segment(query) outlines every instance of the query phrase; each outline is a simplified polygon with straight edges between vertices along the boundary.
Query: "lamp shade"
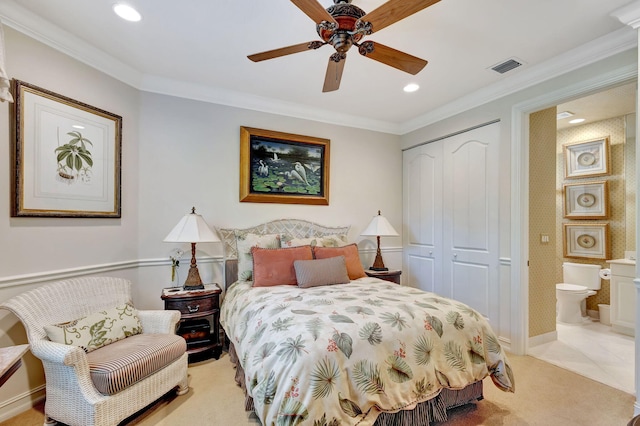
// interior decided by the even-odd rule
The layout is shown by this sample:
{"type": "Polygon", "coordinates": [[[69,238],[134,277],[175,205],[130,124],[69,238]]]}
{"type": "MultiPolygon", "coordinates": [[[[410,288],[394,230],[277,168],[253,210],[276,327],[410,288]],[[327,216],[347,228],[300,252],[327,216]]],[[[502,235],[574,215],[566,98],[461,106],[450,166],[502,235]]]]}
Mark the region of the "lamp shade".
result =
{"type": "Polygon", "coordinates": [[[384,216],[381,215],[379,210],[378,215],[374,216],[374,217],[367,227],[361,234],[363,236],[397,236],[399,235],[384,216]]]}
{"type": "Polygon", "coordinates": [[[184,216],[165,238],[163,242],[185,242],[189,243],[208,242],[219,242],[220,240],[216,233],[209,228],[202,216],[195,213],[195,208],[192,208],[192,212],[184,216]]]}

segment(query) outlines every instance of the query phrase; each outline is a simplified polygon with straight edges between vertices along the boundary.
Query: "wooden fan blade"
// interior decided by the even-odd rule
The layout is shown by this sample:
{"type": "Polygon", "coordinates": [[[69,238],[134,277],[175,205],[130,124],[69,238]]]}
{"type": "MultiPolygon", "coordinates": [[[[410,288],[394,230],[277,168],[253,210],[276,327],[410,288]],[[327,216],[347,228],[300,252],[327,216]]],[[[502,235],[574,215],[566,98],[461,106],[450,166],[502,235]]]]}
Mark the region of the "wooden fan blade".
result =
{"type": "Polygon", "coordinates": [[[340,84],[345,63],[346,57],[337,62],[330,58],[328,64],[323,88],[323,92],[329,92],[334,91],[339,89],[340,84]]]}
{"type": "Polygon", "coordinates": [[[427,61],[409,54],[397,50],[372,41],[366,41],[359,46],[359,53],[367,57],[413,75],[417,74],[419,72],[427,65],[427,61]]]}
{"type": "Polygon", "coordinates": [[[323,21],[337,23],[331,14],[328,13],[320,3],[316,0],[291,0],[297,7],[314,21],[314,22],[319,23],[323,21]]]}
{"type": "Polygon", "coordinates": [[[247,56],[251,61],[256,62],[275,58],[305,51],[319,48],[318,43],[323,46],[323,42],[307,42],[285,47],[263,52],[258,53],[247,56]]]}
{"type": "Polygon", "coordinates": [[[371,25],[371,31],[376,32],[432,5],[441,0],[415,0],[411,1],[405,0],[389,0],[376,9],[367,14],[360,19],[361,22],[369,22],[371,25]]]}

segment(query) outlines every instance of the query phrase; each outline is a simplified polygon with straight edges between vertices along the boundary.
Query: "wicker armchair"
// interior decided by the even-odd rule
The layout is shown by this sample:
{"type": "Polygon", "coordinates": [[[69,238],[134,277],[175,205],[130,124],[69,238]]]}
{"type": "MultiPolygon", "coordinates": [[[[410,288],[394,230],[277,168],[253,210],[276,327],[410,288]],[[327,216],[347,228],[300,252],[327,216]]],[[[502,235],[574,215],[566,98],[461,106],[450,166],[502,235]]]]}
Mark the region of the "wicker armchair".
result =
{"type": "MultiPolygon", "coordinates": [[[[187,370],[189,357],[186,352],[154,373],[111,395],[104,395],[97,390],[90,375],[90,366],[85,351],[80,347],[55,343],[49,340],[43,326],[69,321],[83,317],[98,311],[131,301],[131,283],[124,279],[109,277],[83,277],[56,282],[19,295],[2,303],[0,307],[11,311],[20,319],[26,330],[31,352],[43,362],[46,379],[45,425],[58,421],[70,425],[115,425],[153,402],[177,386],[179,395],[188,392],[187,370]]],[[[150,333],[173,334],[180,317],[179,311],[137,311],[144,335],[150,333]]]]}

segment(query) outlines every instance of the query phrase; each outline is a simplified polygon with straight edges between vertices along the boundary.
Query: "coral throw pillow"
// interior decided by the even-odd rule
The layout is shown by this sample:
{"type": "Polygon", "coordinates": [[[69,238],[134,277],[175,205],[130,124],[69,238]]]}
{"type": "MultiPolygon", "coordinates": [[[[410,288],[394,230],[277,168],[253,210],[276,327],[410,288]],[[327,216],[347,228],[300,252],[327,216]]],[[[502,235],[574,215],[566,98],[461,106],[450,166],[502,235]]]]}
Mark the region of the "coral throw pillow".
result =
{"type": "Polygon", "coordinates": [[[354,280],[359,278],[366,277],[362,264],[359,257],[359,254],[356,243],[341,247],[314,247],[313,251],[315,259],[323,259],[340,256],[344,256],[346,262],[349,279],[354,280]]]}
{"type": "Polygon", "coordinates": [[[313,260],[313,254],[311,246],[302,246],[298,247],[272,249],[255,247],[252,249],[253,263],[253,287],[262,287],[280,285],[297,285],[296,275],[294,267],[294,261],[299,260],[313,260]]]}

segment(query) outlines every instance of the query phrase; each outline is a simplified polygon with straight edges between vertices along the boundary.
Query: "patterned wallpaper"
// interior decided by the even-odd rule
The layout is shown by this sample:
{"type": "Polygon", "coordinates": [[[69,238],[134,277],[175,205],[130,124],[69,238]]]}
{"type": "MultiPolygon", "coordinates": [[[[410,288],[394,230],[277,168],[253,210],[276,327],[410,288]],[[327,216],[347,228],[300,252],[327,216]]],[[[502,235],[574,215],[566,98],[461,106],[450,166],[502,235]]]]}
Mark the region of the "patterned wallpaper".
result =
{"type": "Polygon", "coordinates": [[[556,282],[555,268],[549,268],[556,263],[556,243],[557,237],[554,233],[556,225],[556,178],[555,173],[556,151],[556,107],[530,114],[529,181],[529,337],[555,331],[556,306],[555,287],[556,282]],[[548,234],[550,239],[549,243],[542,244],[540,234],[548,234]]]}
{"type": "MultiPolygon", "coordinates": [[[[555,284],[562,281],[562,263],[566,261],[597,264],[608,268],[607,262],[594,259],[563,258],[563,223],[609,223],[609,234],[611,246],[611,258],[623,258],[625,250],[635,250],[635,150],[626,144],[625,123],[630,117],[618,117],[584,125],[555,131],[556,111],[554,107],[530,115],[530,125],[529,244],[529,337],[536,336],[555,331],[555,284]],[[610,137],[611,172],[610,176],[587,177],[576,179],[564,179],[563,144],[600,138],[604,136],[610,137]],[[563,184],[607,180],[609,187],[610,216],[605,220],[571,220],[563,218],[563,184]],[[540,233],[548,233],[550,237],[549,245],[540,244],[540,233]],[[632,208],[626,212],[631,222],[630,227],[626,225],[625,207],[632,208]],[[625,169],[629,177],[625,180],[625,169]],[[554,264],[554,268],[547,267],[554,264]]],[[[598,310],[597,304],[609,304],[610,298],[609,281],[602,280],[602,290],[587,300],[587,310],[598,310]]]]}
{"type": "MultiPolygon", "coordinates": [[[[625,211],[626,202],[625,197],[625,117],[617,117],[598,122],[569,128],[558,132],[556,173],[557,181],[557,195],[556,214],[558,219],[556,232],[562,236],[562,223],[609,223],[610,254],[612,259],[624,258],[624,253],[627,246],[626,238],[625,211]],[[587,177],[579,179],[564,179],[564,161],[562,153],[562,144],[599,138],[609,136],[610,148],[611,172],[609,176],[587,177]],[[562,187],[563,183],[601,181],[608,180],[609,198],[609,218],[602,220],[571,220],[563,218],[563,210],[562,187]]],[[[609,267],[607,262],[596,259],[567,259],[563,258],[562,238],[558,238],[557,243],[558,260],[556,264],[557,283],[562,281],[562,261],[569,261],[579,263],[598,264],[605,268],[609,267]]],[[[610,304],[610,281],[602,280],[602,287],[595,296],[587,298],[587,310],[598,310],[598,304],[610,304]]]]}

